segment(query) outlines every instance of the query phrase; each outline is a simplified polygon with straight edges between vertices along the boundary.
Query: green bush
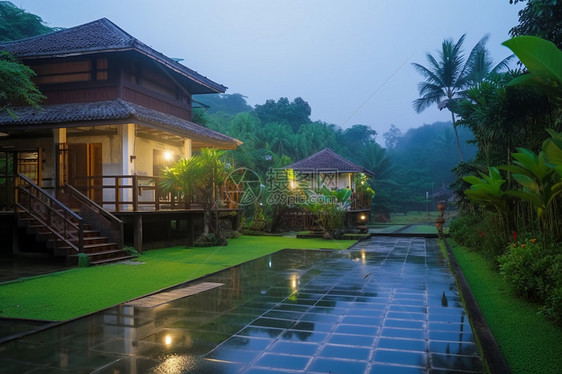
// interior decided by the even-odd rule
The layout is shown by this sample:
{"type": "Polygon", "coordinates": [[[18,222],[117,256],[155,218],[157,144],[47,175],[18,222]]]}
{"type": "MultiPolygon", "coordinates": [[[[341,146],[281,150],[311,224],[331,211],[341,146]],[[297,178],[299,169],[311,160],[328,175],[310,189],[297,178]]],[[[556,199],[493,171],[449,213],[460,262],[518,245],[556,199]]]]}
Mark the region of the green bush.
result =
{"type": "Polygon", "coordinates": [[[562,254],[557,247],[545,247],[537,243],[536,239],[528,239],[512,244],[506,254],[499,257],[500,271],[505,278],[514,293],[541,304],[541,313],[558,323],[562,324],[562,254]]]}
{"type": "Polygon", "coordinates": [[[562,326],[562,286],[560,281],[559,286],[552,291],[547,298],[543,307],[541,307],[540,312],[548,318],[552,320],[560,326],[562,326]]]}
{"type": "Polygon", "coordinates": [[[493,261],[497,261],[497,257],[505,252],[506,244],[505,233],[501,224],[501,221],[497,215],[487,212],[483,212],[482,215],[476,214],[466,214],[456,217],[451,223],[449,233],[456,242],[481,254],[485,257],[493,261]]]}
{"type": "Polygon", "coordinates": [[[451,222],[450,227],[450,235],[457,243],[461,245],[475,250],[478,245],[480,229],[479,231],[479,222],[481,219],[480,217],[474,214],[466,214],[458,216],[451,222]]]}

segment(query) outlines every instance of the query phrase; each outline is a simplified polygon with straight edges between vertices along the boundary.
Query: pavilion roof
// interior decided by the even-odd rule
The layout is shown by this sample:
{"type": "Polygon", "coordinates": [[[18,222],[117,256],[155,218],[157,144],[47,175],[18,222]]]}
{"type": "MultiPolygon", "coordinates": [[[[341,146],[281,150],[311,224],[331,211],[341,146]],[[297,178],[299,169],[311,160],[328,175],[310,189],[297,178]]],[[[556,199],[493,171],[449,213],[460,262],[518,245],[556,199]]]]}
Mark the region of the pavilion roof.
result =
{"type": "Polygon", "coordinates": [[[367,169],[344,158],[328,148],[326,148],[312,155],[284,167],[286,169],[292,169],[296,171],[309,171],[313,170],[317,172],[328,171],[332,171],[336,170],[341,173],[362,173],[372,177],[373,173],[367,169]]]}

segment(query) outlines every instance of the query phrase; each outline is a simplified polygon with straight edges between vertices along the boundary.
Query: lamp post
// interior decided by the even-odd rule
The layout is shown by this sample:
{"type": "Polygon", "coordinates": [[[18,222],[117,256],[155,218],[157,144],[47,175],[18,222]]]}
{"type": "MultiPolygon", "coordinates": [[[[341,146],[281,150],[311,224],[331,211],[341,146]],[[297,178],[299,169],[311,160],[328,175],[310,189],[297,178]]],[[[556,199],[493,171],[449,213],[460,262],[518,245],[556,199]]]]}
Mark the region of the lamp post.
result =
{"type": "Polygon", "coordinates": [[[445,220],[444,217],[444,212],[446,209],[446,205],[445,201],[439,201],[437,205],[437,208],[440,213],[440,216],[436,218],[435,223],[435,225],[437,229],[439,238],[443,238],[443,228],[445,220]]]}

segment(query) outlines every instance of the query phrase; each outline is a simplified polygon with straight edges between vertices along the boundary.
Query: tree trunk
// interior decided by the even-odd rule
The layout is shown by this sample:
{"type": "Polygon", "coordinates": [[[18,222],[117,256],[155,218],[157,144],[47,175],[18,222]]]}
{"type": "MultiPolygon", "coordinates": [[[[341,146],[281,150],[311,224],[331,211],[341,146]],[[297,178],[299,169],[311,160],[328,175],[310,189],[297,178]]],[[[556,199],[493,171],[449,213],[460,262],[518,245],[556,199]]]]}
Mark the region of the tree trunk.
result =
{"type": "Polygon", "coordinates": [[[462,154],[460,142],[456,126],[456,124],[454,112],[451,111],[452,117],[452,122],[456,139],[457,146],[461,164],[463,161],[463,156],[462,154]]]}
{"type": "Polygon", "coordinates": [[[202,235],[204,238],[208,237],[209,231],[210,212],[210,208],[209,210],[206,206],[204,209],[204,218],[203,216],[204,224],[204,229],[202,235]]]}

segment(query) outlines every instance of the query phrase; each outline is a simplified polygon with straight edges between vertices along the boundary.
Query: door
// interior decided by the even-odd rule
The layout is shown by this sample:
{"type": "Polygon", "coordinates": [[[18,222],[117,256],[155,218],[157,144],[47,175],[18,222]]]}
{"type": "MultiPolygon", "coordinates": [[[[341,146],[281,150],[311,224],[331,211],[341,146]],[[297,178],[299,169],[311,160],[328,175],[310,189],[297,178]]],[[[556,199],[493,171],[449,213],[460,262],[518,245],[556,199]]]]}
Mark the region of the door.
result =
{"type": "Polygon", "coordinates": [[[73,144],[68,144],[68,176],[71,184],[80,191],[96,202],[101,203],[103,199],[102,159],[102,143],[75,143],[73,144]]]}

